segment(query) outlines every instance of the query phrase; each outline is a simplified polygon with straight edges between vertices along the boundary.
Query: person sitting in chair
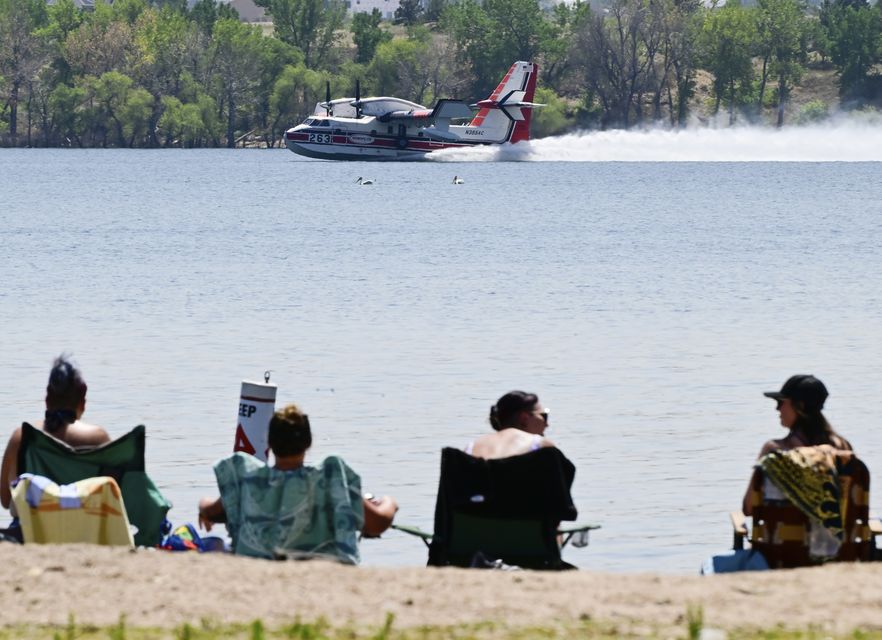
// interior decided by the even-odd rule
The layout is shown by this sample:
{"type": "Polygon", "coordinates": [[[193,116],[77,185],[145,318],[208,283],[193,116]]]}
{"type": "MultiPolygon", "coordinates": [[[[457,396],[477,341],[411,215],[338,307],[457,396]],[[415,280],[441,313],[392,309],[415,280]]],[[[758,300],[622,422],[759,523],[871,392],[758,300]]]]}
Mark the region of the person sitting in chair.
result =
{"type": "Polygon", "coordinates": [[[554,443],[543,436],[548,426],[548,409],[544,408],[535,394],[515,390],[505,394],[491,407],[489,419],[494,432],[480,437],[468,444],[464,450],[466,454],[485,459],[499,459],[523,454],[545,447],[555,447],[554,443]]]}
{"type": "MultiPolygon", "coordinates": [[[[85,410],[87,386],[80,371],[63,355],[56,359],[50,372],[45,401],[46,406],[45,419],[37,424],[42,430],[56,438],[74,447],[93,447],[110,442],[110,437],[102,427],[83,422],[81,418],[85,410]]],[[[19,476],[18,457],[22,436],[22,430],[19,426],[11,436],[4,455],[0,472],[0,504],[8,510],[11,502],[11,485],[19,476]]]]}
{"type": "MultiPolygon", "coordinates": [[[[758,457],[760,459],[772,452],[787,451],[801,447],[812,447],[826,445],[836,450],[853,451],[851,444],[844,438],[835,432],[821,411],[829,394],[825,386],[819,379],[811,375],[794,375],[785,382],[780,391],[764,392],[765,396],[776,400],[776,406],[779,413],[781,426],[790,430],[784,438],[770,440],[764,444],[758,457]]],[[[750,498],[751,490],[749,486],[743,501],[743,511],[745,515],[751,515],[752,507],[750,498]]],[[[780,494],[772,484],[766,482],[767,496],[771,498],[780,494]]]]}
{"type": "Polygon", "coordinates": [[[268,442],[276,463],[271,467],[251,455],[239,452],[217,462],[214,468],[220,492],[217,498],[203,498],[199,504],[199,523],[210,532],[213,523],[225,523],[232,539],[233,550],[236,554],[268,558],[300,553],[332,556],[345,563],[356,564],[359,560],[357,536],[377,537],[389,527],[398,508],[395,500],[387,496],[380,498],[362,497],[360,477],[337,456],[329,456],[317,467],[304,464],[305,456],[313,441],[308,416],[293,404],[274,413],[269,425],[268,442]]]}

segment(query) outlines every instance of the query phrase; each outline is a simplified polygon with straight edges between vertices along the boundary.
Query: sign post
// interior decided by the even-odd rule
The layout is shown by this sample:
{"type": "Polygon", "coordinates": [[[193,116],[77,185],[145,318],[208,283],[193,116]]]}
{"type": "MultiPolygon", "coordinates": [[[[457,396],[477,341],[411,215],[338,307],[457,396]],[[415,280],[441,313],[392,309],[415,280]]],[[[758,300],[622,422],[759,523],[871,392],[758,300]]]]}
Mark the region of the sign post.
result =
{"type": "Polygon", "coordinates": [[[251,454],[263,461],[267,461],[268,451],[268,433],[269,423],[274,411],[277,387],[269,381],[269,372],[265,373],[265,382],[242,381],[234,451],[241,451],[251,454]]]}

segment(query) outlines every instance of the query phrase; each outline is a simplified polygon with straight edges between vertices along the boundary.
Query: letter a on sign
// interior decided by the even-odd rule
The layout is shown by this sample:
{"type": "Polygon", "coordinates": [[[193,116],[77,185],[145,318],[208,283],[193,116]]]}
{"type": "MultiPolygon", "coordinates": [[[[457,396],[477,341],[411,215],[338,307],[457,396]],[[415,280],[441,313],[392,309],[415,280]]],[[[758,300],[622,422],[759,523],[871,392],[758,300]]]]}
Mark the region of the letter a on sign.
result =
{"type": "Polygon", "coordinates": [[[240,423],[237,427],[234,447],[234,451],[241,451],[253,455],[255,454],[255,450],[248,438],[241,424],[240,423]]]}

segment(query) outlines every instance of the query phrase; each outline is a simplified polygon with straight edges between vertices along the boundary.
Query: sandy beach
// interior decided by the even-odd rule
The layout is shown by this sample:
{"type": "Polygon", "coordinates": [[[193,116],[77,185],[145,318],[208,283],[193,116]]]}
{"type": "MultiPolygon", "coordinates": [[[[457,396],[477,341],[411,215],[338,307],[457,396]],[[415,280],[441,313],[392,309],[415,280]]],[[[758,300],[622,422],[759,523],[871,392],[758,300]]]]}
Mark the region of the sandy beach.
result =
{"type": "Polygon", "coordinates": [[[821,568],[708,577],[643,574],[504,572],[453,569],[348,567],[319,561],[282,563],[211,554],[171,553],[152,550],[130,551],[90,546],[21,546],[1,544],[0,559],[6,576],[0,585],[0,625],[64,624],[72,612],[79,624],[114,625],[123,613],[129,625],[166,628],[207,619],[223,622],[247,622],[259,618],[269,625],[324,618],[334,625],[382,623],[388,611],[394,614],[397,627],[462,624],[496,620],[512,626],[559,624],[589,620],[619,625],[624,629],[683,629],[688,607],[703,606],[705,626],[726,631],[776,627],[802,629],[811,626],[835,633],[882,629],[882,565],[831,565],[821,568]]]}

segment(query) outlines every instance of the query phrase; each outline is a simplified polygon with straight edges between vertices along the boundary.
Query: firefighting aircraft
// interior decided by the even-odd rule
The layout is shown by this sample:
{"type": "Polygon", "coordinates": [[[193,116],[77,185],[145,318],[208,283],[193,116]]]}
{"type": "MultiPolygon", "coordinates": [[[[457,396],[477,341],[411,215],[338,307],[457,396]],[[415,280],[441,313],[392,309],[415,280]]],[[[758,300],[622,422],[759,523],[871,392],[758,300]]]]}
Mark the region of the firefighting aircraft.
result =
{"type": "Polygon", "coordinates": [[[529,140],[531,109],[545,105],[533,103],[538,69],[535,63],[519,61],[514,63],[490,96],[472,105],[460,100],[442,99],[431,109],[407,100],[390,97],[360,97],[360,88],[357,82],[355,98],[330,99],[330,86],[326,86],[326,100],[317,104],[313,114],[301,124],[285,131],[286,146],[295,153],[313,158],[339,160],[410,160],[424,158],[433,151],[482,145],[512,143],[529,140]]]}

